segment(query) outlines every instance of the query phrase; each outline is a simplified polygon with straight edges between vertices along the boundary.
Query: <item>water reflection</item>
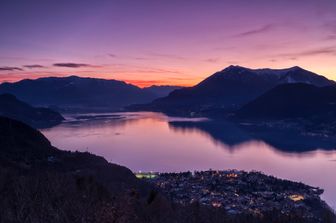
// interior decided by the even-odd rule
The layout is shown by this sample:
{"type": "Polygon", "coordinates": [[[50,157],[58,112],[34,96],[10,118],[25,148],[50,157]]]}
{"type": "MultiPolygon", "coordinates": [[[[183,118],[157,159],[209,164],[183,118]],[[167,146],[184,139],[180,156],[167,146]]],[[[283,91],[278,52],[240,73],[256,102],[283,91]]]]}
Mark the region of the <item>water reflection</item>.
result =
{"type": "MultiPolygon", "coordinates": [[[[219,169],[230,169],[257,170],[279,177],[303,182],[314,186],[318,186],[325,189],[324,197],[331,205],[336,206],[336,182],[335,178],[336,164],[336,150],[311,150],[320,147],[308,146],[309,150],[298,149],[292,150],[295,144],[291,146],[281,146],[273,141],[267,140],[259,133],[255,136],[252,130],[238,127],[231,123],[225,123],[211,122],[203,120],[172,118],[156,113],[116,113],[112,116],[86,117],[91,114],[77,116],[67,116],[67,122],[53,128],[42,131],[56,147],[68,150],[88,151],[104,157],[109,161],[126,166],[135,171],[141,170],[146,171],[177,171],[219,169]]],[[[286,137],[278,141],[286,141],[286,137]]],[[[306,142],[310,142],[307,138],[306,142]]]]}
{"type": "Polygon", "coordinates": [[[215,142],[219,142],[225,145],[229,145],[233,148],[232,146],[253,140],[260,140],[274,147],[278,150],[297,153],[302,152],[313,151],[318,149],[327,150],[334,150],[336,147],[336,137],[327,137],[304,134],[294,129],[281,129],[256,127],[249,125],[248,126],[240,125],[225,121],[188,122],[180,121],[182,122],[168,122],[173,131],[186,133],[189,132],[198,131],[210,137],[215,142]]]}

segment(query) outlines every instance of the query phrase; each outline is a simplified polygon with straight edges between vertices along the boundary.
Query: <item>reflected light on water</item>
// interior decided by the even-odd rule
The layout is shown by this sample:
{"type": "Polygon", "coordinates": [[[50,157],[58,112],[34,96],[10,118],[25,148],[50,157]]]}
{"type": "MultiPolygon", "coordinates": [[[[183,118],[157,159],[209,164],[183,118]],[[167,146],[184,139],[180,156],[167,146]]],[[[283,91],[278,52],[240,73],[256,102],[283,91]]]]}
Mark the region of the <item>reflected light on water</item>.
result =
{"type": "Polygon", "coordinates": [[[42,130],[55,147],[67,150],[87,151],[105,157],[108,161],[126,166],[134,171],[153,171],[162,172],[215,169],[223,169],[256,170],[278,177],[302,182],[325,189],[323,197],[331,206],[336,207],[336,182],[335,178],[336,164],[336,154],[335,150],[330,151],[314,150],[307,152],[296,153],[277,148],[261,140],[256,140],[242,134],[238,128],[230,126],[228,131],[223,131],[217,126],[214,132],[206,129],[188,127],[180,128],[173,125],[169,122],[192,121],[181,119],[173,119],[157,113],[120,113],[118,118],[106,118],[90,119],[79,121],[75,119],[50,129],[42,130]]]}

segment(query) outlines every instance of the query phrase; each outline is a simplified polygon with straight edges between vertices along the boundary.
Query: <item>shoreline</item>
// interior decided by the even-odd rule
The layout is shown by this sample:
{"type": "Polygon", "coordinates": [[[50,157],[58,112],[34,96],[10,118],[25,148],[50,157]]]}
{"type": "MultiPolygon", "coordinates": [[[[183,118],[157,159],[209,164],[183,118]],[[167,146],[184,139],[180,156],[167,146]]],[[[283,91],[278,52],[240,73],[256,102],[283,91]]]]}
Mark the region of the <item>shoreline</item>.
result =
{"type": "Polygon", "coordinates": [[[224,210],[231,215],[262,215],[274,211],[288,215],[300,215],[307,219],[313,218],[317,216],[322,216],[319,213],[324,211],[334,213],[336,212],[324,201],[320,197],[324,191],[323,189],[311,186],[301,183],[278,178],[254,171],[249,172],[240,170],[210,170],[206,171],[183,172],[177,173],[162,173],[154,172],[134,173],[137,177],[150,183],[159,191],[166,195],[173,203],[184,206],[195,205],[199,205],[224,210]]]}

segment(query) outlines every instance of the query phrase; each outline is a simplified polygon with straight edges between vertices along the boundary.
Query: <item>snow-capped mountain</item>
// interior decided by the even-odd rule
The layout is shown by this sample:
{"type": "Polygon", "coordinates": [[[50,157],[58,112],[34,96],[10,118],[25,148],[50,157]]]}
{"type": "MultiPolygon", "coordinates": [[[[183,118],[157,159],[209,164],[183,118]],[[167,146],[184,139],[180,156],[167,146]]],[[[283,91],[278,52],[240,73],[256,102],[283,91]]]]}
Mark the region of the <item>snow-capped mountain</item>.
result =
{"type": "Polygon", "coordinates": [[[222,79],[239,80],[243,82],[246,82],[255,80],[264,81],[276,84],[293,83],[302,83],[311,84],[317,86],[327,86],[335,83],[321,75],[311,72],[300,67],[296,66],[290,68],[280,69],[272,69],[268,68],[258,69],[253,69],[247,68],[240,66],[235,66],[231,65],[223,70],[214,74],[203,81],[198,85],[201,85],[205,82],[222,79]]]}
{"type": "Polygon", "coordinates": [[[283,69],[253,69],[232,65],[210,76],[198,84],[192,87],[175,90],[166,97],[158,99],[147,105],[135,107],[136,109],[143,110],[163,111],[168,113],[183,114],[203,113],[206,111],[219,109],[223,110],[234,110],[245,104],[278,85],[288,83],[305,83],[320,87],[336,84],[335,82],[327,79],[325,77],[303,69],[299,67],[294,67],[283,69]]]}

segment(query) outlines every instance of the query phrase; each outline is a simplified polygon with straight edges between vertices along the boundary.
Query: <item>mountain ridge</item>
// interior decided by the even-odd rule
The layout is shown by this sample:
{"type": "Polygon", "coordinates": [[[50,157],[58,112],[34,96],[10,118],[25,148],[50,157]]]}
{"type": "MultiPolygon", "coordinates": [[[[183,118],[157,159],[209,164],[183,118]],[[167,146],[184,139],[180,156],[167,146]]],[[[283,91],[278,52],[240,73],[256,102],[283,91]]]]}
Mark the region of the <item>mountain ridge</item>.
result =
{"type": "Polygon", "coordinates": [[[0,94],[0,115],[18,120],[37,128],[42,128],[51,127],[55,125],[60,124],[64,119],[62,115],[57,112],[47,108],[38,107],[34,107],[24,102],[17,99],[14,95],[8,94],[0,94]]]}
{"type": "Polygon", "coordinates": [[[194,86],[176,90],[170,93],[167,97],[159,98],[148,104],[130,106],[129,110],[147,110],[163,112],[170,114],[187,116],[194,115],[206,115],[209,111],[214,110],[233,111],[278,85],[286,83],[311,83],[317,86],[326,86],[335,84],[334,81],[329,80],[325,77],[303,69],[298,66],[284,69],[253,69],[232,65],[220,71],[215,73],[194,86]]]}
{"type": "Polygon", "coordinates": [[[301,83],[296,83],[294,84],[285,84],[277,86],[244,106],[236,112],[239,117],[244,117],[270,119],[293,118],[310,118],[314,116],[325,116],[329,112],[336,113],[336,86],[329,86],[319,87],[312,85],[301,83]]]}
{"type": "Polygon", "coordinates": [[[61,77],[47,77],[35,79],[26,79],[12,83],[8,83],[8,82],[0,84],[0,93],[9,93],[14,95],[18,98],[31,104],[37,106],[53,107],[53,108],[64,112],[73,111],[119,111],[125,106],[135,103],[146,103],[151,101],[158,97],[156,94],[148,90],[142,89],[134,85],[119,80],[85,77],[73,76],[61,77]]]}

